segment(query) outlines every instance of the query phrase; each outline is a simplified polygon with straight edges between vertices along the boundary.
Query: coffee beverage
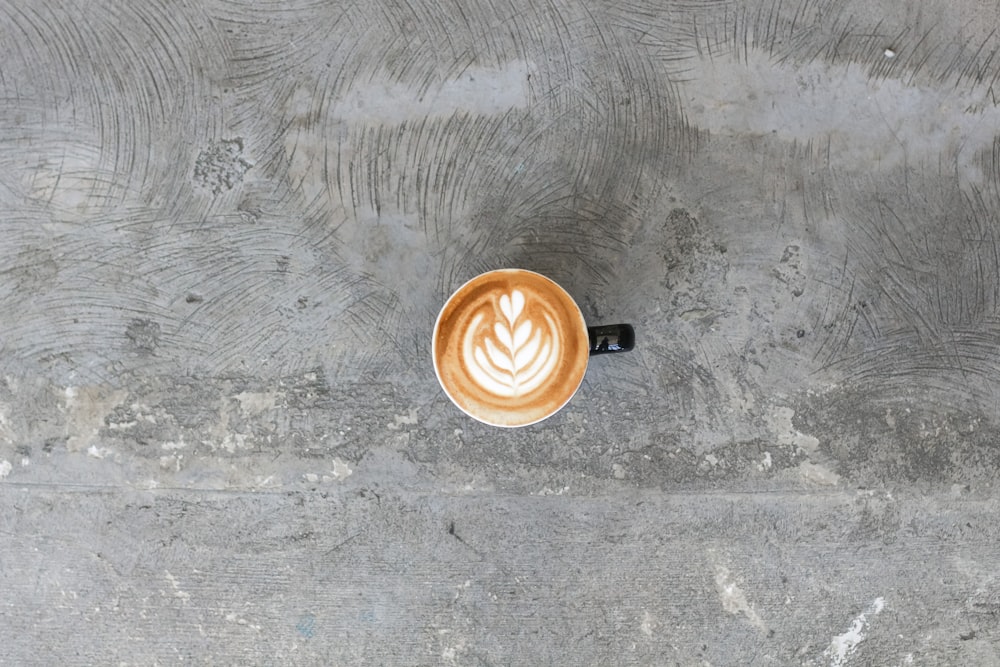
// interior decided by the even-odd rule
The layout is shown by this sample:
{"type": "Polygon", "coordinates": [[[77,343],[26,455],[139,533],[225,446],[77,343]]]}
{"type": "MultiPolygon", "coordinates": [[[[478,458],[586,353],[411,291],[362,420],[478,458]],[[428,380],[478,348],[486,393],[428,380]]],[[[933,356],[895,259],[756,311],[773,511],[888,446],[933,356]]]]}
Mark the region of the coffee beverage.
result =
{"type": "Polygon", "coordinates": [[[480,275],[459,288],[446,303],[438,317],[432,338],[432,355],[436,374],[446,394],[463,411],[478,420],[495,426],[514,427],[535,423],[555,413],[571,399],[582,382],[590,353],[588,330],[580,309],[569,294],[553,281],[537,273],[518,269],[502,269],[480,275]]]}

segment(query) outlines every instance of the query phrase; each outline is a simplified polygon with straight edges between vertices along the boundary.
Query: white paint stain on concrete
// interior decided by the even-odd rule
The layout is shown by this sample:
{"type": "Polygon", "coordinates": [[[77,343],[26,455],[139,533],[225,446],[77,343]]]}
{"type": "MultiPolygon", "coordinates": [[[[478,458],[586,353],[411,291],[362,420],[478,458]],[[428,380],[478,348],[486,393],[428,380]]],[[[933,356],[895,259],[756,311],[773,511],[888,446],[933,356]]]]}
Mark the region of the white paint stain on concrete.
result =
{"type": "Polygon", "coordinates": [[[87,450],[87,455],[93,458],[104,459],[113,454],[111,449],[103,447],[99,447],[96,445],[91,445],[87,450]]]}
{"type": "Polygon", "coordinates": [[[765,450],[763,458],[761,462],[757,464],[757,469],[762,472],[766,470],[770,470],[773,465],[773,461],[770,452],[766,451],[765,450]]]}
{"type": "Polygon", "coordinates": [[[826,145],[833,168],[879,170],[927,161],[936,165],[940,155],[947,155],[968,178],[981,182],[983,175],[976,158],[978,152],[992,146],[996,128],[1000,125],[1000,107],[994,103],[989,85],[924,87],[900,78],[869,79],[865,69],[855,64],[828,64],[818,59],[806,65],[774,63],[765,51],[745,51],[746,63],[723,57],[703,58],[695,53],[684,63],[687,70],[680,86],[688,118],[697,126],[722,135],[773,135],[784,140],[811,141],[826,145]]]}
{"type": "Polygon", "coordinates": [[[840,667],[846,663],[866,636],[866,631],[870,622],[870,618],[876,616],[882,612],[885,607],[885,599],[878,596],[866,610],[855,618],[846,632],[833,638],[830,644],[823,654],[824,658],[828,658],[830,667],[840,667]]]}
{"type": "Polygon", "coordinates": [[[728,568],[723,565],[717,563],[715,567],[715,581],[716,589],[724,610],[733,615],[743,614],[753,625],[766,632],[767,626],[748,600],[744,592],[739,586],[728,568]]]}
{"type": "Polygon", "coordinates": [[[262,489],[267,488],[278,488],[282,486],[281,480],[275,479],[275,475],[269,475],[266,477],[256,476],[253,485],[256,488],[262,489]]]}
{"type": "Polygon", "coordinates": [[[335,458],[333,461],[333,466],[332,474],[335,480],[343,480],[353,474],[353,471],[348,463],[335,458]]]}
{"type": "Polygon", "coordinates": [[[182,590],[181,589],[178,581],[169,571],[165,570],[164,572],[166,580],[171,584],[173,596],[186,602],[190,599],[190,594],[182,590]]]}
{"type": "Polygon", "coordinates": [[[8,460],[4,459],[5,460],[0,461],[0,479],[4,479],[12,472],[13,466],[8,460]]]}

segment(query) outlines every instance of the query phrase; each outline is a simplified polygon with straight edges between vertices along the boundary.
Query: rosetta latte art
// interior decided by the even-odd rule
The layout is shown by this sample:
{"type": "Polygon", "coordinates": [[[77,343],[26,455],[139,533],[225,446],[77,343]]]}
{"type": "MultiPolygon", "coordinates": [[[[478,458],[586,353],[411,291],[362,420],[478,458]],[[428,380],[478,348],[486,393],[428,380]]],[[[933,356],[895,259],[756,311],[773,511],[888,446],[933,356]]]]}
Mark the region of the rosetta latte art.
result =
{"type": "Polygon", "coordinates": [[[542,321],[534,321],[525,312],[525,295],[519,290],[515,289],[499,298],[499,314],[494,308],[494,317],[490,318],[486,313],[478,313],[472,320],[464,336],[463,347],[464,361],[471,377],[483,389],[500,397],[516,397],[529,393],[543,384],[555,370],[560,353],[556,324],[546,312],[542,321]]]}
{"type": "Polygon", "coordinates": [[[582,314],[570,295],[557,284],[543,275],[520,269],[500,269],[481,274],[459,287],[443,306],[435,324],[431,349],[437,377],[448,396],[458,407],[477,420],[494,426],[517,427],[536,423],[554,414],[571,399],[583,380],[589,357],[588,333],[582,314]]]}

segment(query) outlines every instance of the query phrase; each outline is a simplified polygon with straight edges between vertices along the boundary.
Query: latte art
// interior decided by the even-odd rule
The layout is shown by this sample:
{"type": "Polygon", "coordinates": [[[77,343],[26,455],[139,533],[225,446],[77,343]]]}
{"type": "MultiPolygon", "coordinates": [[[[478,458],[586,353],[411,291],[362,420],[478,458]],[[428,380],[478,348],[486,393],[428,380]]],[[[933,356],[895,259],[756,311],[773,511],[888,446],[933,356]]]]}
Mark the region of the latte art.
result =
{"type": "Polygon", "coordinates": [[[491,328],[486,314],[481,312],[475,315],[464,337],[463,357],[472,379],[482,388],[498,396],[515,397],[535,390],[550,377],[559,360],[559,341],[555,334],[556,326],[551,316],[544,312],[542,322],[537,323],[524,316],[525,296],[520,290],[514,290],[499,297],[498,309],[503,321],[494,321],[491,328]],[[483,340],[483,345],[477,344],[475,340],[483,340]]]}
{"type": "Polygon", "coordinates": [[[573,396],[583,379],[589,355],[589,343],[586,325],[578,307],[566,291],[545,276],[525,270],[505,269],[482,274],[459,288],[446,303],[437,320],[432,341],[432,354],[436,374],[448,397],[463,411],[481,421],[497,426],[521,426],[534,423],[555,413],[573,396]]]}

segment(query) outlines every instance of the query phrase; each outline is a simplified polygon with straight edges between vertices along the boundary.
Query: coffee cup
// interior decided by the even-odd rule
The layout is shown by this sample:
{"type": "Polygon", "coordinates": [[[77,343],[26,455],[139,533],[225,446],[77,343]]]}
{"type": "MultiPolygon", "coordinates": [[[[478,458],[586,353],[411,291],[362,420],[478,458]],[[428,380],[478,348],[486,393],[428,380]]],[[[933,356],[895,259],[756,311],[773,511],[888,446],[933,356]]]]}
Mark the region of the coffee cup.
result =
{"type": "Polygon", "coordinates": [[[474,419],[493,426],[516,427],[533,424],[553,415],[568,403],[582,383],[590,356],[631,350],[634,344],[634,330],[630,325],[622,324],[588,327],[579,307],[567,291],[550,279],[536,272],[520,269],[500,269],[476,276],[457,289],[445,303],[438,316],[434,327],[431,350],[435,373],[445,393],[458,408],[474,419]]]}

